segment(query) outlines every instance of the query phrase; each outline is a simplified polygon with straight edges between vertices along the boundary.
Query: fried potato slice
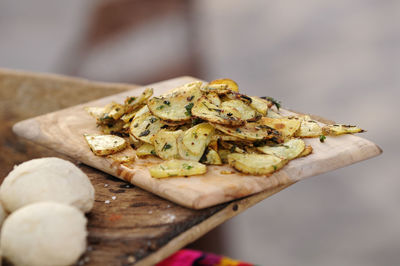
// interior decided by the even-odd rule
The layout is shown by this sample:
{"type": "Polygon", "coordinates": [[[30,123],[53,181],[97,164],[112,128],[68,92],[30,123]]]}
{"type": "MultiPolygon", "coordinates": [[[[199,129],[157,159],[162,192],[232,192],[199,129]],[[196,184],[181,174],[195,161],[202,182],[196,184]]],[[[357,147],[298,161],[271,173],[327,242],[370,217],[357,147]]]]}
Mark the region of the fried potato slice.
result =
{"type": "Polygon", "coordinates": [[[231,79],[230,79],[224,78],[226,79],[217,79],[210,82],[209,85],[213,85],[222,84],[226,85],[229,90],[237,92],[239,91],[239,87],[237,83],[231,79]]]}
{"type": "Polygon", "coordinates": [[[164,120],[175,121],[187,121],[191,119],[191,110],[195,102],[200,98],[202,94],[200,88],[201,82],[196,82],[194,83],[186,84],[183,90],[164,96],[151,98],[147,103],[149,109],[152,114],[164,120]]]}
{"type": "Polygon", "coordinates": [[[243,173],[257,175],[261,175],[270,174],[278,170],[284,166],[287,162],[287,160],[278,157],[273,155],[261,154],[249,154],[233,153],[228,155],[228,159],[229,165],[243,173]]]}
{"type": "Polygon", "coordinates": [[[222,98],[223,101],[232,100],[239,100],[243,102],[248,105],[250,105],[252,101],[252,100],[249,96],[242,94],[238,92],[232,91],[227,92],[229,93],[224,94],[224,96],[222,98]]]}
{"type": "Polygon", "coordinates": [[[138,148],[142,143],[141,141],[137,139],[131,134],[129,134],[129,144],[133,146],[134,148],[138,148]]]}
{"type": "Polygon", "coordinates": [[[328,125],[323,127],[322,130],[323,134],[326,135],[332,136],[336,136],[344,134],[351,134],[364,132],[364,130],[356,126],[339,124],[334,124],[336,125],[328,125]]]}
{"type": "Polygon", "coordinates": [[[153,141],[156,154],[161,158],[165,160],[177,158],[179,157],[179,154],[177,144],[177,138],[184,132],[181,130],[174,131],[160,130],[154,137],[154,141],[153,141]]]}
{"type": "Polygon", "coordinates": [[[205,149],[210,142],[213,134],[215,130],[213,126],[208,123],[201,123],[192,127],[185,132],[182,139],[182,142],[186,149],[188,150],[194,155],[199,156],[197,155],[202,155],[204,153],[205,149]]]}
{"type": "Polygon", "coordinates": [[[214,149],[208,148],[207,148],[205,152],[200,161],[202,163],[209,165],[221,165],[222,163],[221,159],[219,155],[214,149]]]}
{"type": "Polygon", "coordinates": [[[313,151],[313,149],[311,145],[306,145],[305,148],[302,153],[299,154],[297,158],[304,157],[310,155],[313,151]]]}
{"type": "Polygon", "coordinates": [[[243,141],[243,139],[235,136],[227,135],[224,133],[220,131],[217,131],[212,137],[212,141],[219,141],[217,140],[225,141],[229,141],[236,142],[243,141]]]}
{"type": "Polygon", "coordinates": [[[308,116],[303,116],[301,122],[300,128],[296,131],[295,136],[297,137],[310,138],[319,137],[321,134],[322,136],[322,129],[320,125],[315,121],[313,120],[308,116]]]}
{"type": "Polygon", "coordinates": [[[159,118],[149,113],[145,113],[144,115],[137,117],[135,117],[131,123],[130,128],[130,134],[131,134],[137,139],[147,143],[152,144],[152,140],[154,136],[164,125],[159,118]]]}
{"type": "Polygon", "coordinates": [[[289,117],[275,118],[263,117],[260,121],[261,124],[272,128],[280,132],[284,138],[289,138],[293,136],[300,127],[301,125],[301,121],[299,118],[295,117],[289,117]]]}
{"type": "Polygon", "coordinates": [[[157,178],[175,177],[180,176],[185,176],[200,175],[206,173],[207,169],[206,166],[198,162],[183,160],[174,159],[172,160],[166,161],[158,165],[153,166],[149,168],[150,173],[152,177],[157,178]]]}
{"type": "Polygon", "coordinates": [[[220,106],[221,104],[221,100],[218,95],[217,93],[211,92],[212,93],[208,93],[207,96],[208,100],[213,104],[217,106],[220,106]]]}
{"type": "Polygon", "coordinates": [[[285,117],[280,114],[271,109],[268,109],[267,116],[267,117],[272,118],[280,118],[285,117]]]}
{"type": "Polygon", "coordinates": [[[244,101],[238,100],[230,100],[223,102],[221,105],[222,108],[233,108],[237,110],[240,114],[240,119],[248,121],[254,121],[260,118],[261,116],[260,114],[248,105],[243,102],[244,101]]]}
{"type": "Polygon", "coordinates": [[[276,139],[276,141],[280,142],[282,141],[282,137],[279,132],[272,128],[264,125],[258,122],[247,122],[244,126],[236,127],[237,128],[225,126],[224,125],[212,124],[215,128],[229,135],[242,139],[242,140],[253,141],[269,139],[276,139]]]}
{"type": "Polygon", "coordinates": [[[94,118],[96,119],[100,119],[104,114],[105,108],[103,107],[86,107],[84,108],[86,112],[94,118]]]}
{"type": "Polygon", "coordinates": [[[124,105],[125,109],[125,113],[129,113],[139,108],[143,105],[146,104],[147,100],[153,95],[153,89],[151,88],[146,88],[142,93],[142,94],[137,97],[131,96],[133,97],[127,97],[125,100],[124,105]]]}
{"type": "Polygon", "coordinates": [[[140,147],[136,149],[136,155],[139,157],[145,157],[151,155],[156,155],[155,148],[152,144],[146,143],[145,143],[140,146],[140,147]]]}
{"type": "Polygon", "coordinates": [[[305,144],[303,140],[299,139],[293,138],[281,144],[273,146],[267,146],[256,147],[258,151],[259,151],[266,154],[274,155],[280,158],[288,160],[291,160],[297,157],[303,152],[305,148],[305,144]]]}
{"type": "Polygon", "coordinates": [[[112,135],[89,134],[84,134],[85,139],[89,146],[92,151],[95,155],[102,156],[116,153],[126,148],[127,146],[127,142],[122,138],[118,136],[112,135]]]}
{"type": "Polygon", "coordinates": [[[104,134],[110,134],[119,133],[123,133],[121,132],[123,129],[125,124],[124,123],[122,120],[117,120],[116,122],[107,124],[100,124],[99,127],[104,134]]]}
{"type": "Polygon", "coordinates": [[[227,84],[206,84],[206,85],[201,87],[201,91],[208,94],[209,93],[214,93],[218,95],[222,95],[230,92],[230,91],[227,84]]]}
{"type": "Polygon", "coordinates": [[[168,97],[174,94],[177,94],[185,92],[191,90],[195,87],[197,88],[201,88],[203,85],[204,84],[200,81],[194,81],[185,84],[179,87],[174,88],[161,95],[161,96],[166,97],[168,97]]]}
{"type": "Polygon", "coordinates": [[[244,120],[240,119],[241,113],[234,108],[228,107],[223,108],[215,105],[206,97],[208,96],[202,96],[194,105],[191,111],[192,115],[194,116],[213,123],[220,124],[235,126],[242,125],[244,122],[244,120]]]}
{"type": "Polygon", "coordinates": [[[197,144],[200,149],[201,149],[199,153],[195,154],[193,153],[191,149],[187,148],[185,144],[183,143],[184,135],[182,134],[183,135],[179,136],[177,140],[178,146],[179,155],[180,155],[182,159],[195,161],[199,161],[203,155],[205,150],[211,139],[211,136],[210,138],[206,138],[198,139],[199,144],[197,144]]]}
{"type": "Polygon", "coordinates": [[[250,107],[251,107],[264,116],[266,116],[268,112],[269,107],[268,106],[269,102],[266,100],[259,98],[261,97],[254,96],[250,96],[251,100],[250,107]]]}
{"type": "Polygon", "coordinates": [[[193,154],[190,150],[186,148],[186,147],[183,143],[183,133],[182,135],[178,137],[177,141],[178,149],[179,154],[182,159],[194,161],[198,161],[201,159],[202,155],[203,154],[197,155],[193,154]]]}
{"type": "Polygon", "coordinates": [[[137,112],[138,111],[133,111],[129,113],[125,113],[120,119],[126,123],[127,123],[133,118],[134,118],[137,112]]]}
{"type": "Polygon", "coordinates": [[[120,118],[124,113],[125,110],[123,106],[120,104],[113,102],[109,104],[108,104],[104,107],[104,111],[103,116],[98,120],[102,121],[106,121],[110,119],[116,120],[120,118]]]}
{"type": "Polygon", "coordinates": [[[151,114],[149,109],[147,105],[146,105],[142,107],[136,112],[136,113],[134,117],[135,118],[136,118],[143,115],[147,114],[151,114]]]}

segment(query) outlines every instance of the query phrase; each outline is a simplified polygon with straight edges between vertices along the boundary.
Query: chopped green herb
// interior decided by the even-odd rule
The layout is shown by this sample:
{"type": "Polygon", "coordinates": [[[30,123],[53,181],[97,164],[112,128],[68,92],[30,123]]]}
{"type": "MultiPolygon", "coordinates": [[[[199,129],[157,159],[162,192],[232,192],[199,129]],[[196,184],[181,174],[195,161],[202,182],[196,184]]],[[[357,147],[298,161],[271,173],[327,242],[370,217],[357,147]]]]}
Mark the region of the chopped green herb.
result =
{"type": "Polygon", "coordinates": [[[274,171],[278,170],[277,169],[277,166],[275,165],[273,165],[274,171]]]}
{"type": "Polygon", "coordinates": [[[150,134],[150,130],[147,129],[145,130],[139,134],[139,138],[140,137],[146,136],[150,134]]]}
{"type": "Polygon", "coordinates": [[[99,120],[101,121],[109,119],[111,119],[113,118],[108,115],[109,114],[104,114],[103,117],[102,116],[99,120]]]}
{"type": "Polygon", "coordinates": [[[150,153],[155,156],[157,155],[155,151],[156,150],[151,150],[151,152],[150,153]]]}
{"type": "Polygon", "coordinates": [[[169,106],[170,106],[170,102],[167,100],[166,99],[163,103],[169,106]]]}
{"type": "Polygon", "coordinates": [[[281,106],[281,102],[280,102],[275,99],[271,97],[267,97],[263,96],[265,97],[260,97],[267,100],[271,102],[273,103],[271,104],[274,104],[278,110],[279,110],[281,106]]]}
{"type": "Polygon", "coordinates": [[[185,163],[181,166],[185,169],[188,170],[189,170],[194,167],[190,165],[189,165],[185,163]]]}
{"type": "Polygon", "coordinates": [[[150,123],[153,123],[157,121],[157,118],[153,117],[152,117],[149,119],[150,123]]]}
{"type": "Polygon", "coordinates": [[[241,130],[238,128],[237,127],[235,131],[239,133],[241,133],[241,130]]]}
{"type": "Polygon", "coordinates": [[[156,109],[159,110],[163,109],[165,106],[163,105],[158,106],[156,109]]]}
{"type": "Polygon", "coordinates": [[[194,96],[194,95],[187,97],[187,101],[189,101],[193,100],[194,96]]]}
{"type": "Polygon", "coordinates": [[[130,104],[137,98],[135,97],[130,97],[129,99],[128,97],[127,103],[130,104]]]}
{"type": "Polygon", "coordinates": [[[193,103],[189,103],[189,104],[185,106],[186,112],[184,113],[188,116],[191,116],[192,115],[191,111],[194,105],[193,103]]]}
{"type": "Polygon", "coordinates": [[[326,137],[325,135],[320,135],[319,138],[320,142],[323,143],[325,141],[326,137]]]}
{"type": "Polygon", "coordinates": [[[162,148],[162,151],[164,151],[171,148],[172,146],[169,144],[167,143],[166,142],[162,148]]]}

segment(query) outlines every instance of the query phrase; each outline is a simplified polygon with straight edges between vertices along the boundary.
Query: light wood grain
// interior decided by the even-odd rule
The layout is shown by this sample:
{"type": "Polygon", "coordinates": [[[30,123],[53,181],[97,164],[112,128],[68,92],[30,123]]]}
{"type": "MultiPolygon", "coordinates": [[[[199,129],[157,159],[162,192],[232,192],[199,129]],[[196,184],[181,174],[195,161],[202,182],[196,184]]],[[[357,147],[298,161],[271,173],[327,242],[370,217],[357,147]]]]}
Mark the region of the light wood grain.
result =
{"type": "MultiPolygon", "coordinates": [[[[131,165],[116,164],[111,158],[96,156],[90,151],[82,137],[84,133],[93,133],[98,132],[94,120],[84,110],[84,106],[102,106],[112,101],[121,102],[129,95],[138,95],[145,87],[99,99],[92,102],[55,112],[18,123],[14,127],[14,131],[19,135],[77,159],[87,164],[179,204],[190,208],[201,209],[263,191],[269,189],[301,180],[305,178],[336,169],[380,154],[382,150],[373,143],[363,138],[352,135],[348,135],[337,137],[330,137],[327,142],[322,143],[317,139],[306,139],[306,143],[312,145],[314,151],[312,155],[291,161],[288,165],[281,170],[268,177],[243,175],[237,172],[229,175],[221,174],[221,170],[233,170],[228,166],[209,166],[206,174],[201,176],[195,176],[188,178],[179,178],[155,179],[150,177],[147,167],[160,161],[153,159],[139,159],[131,165]]],[[[146,86],[154,88],[156,96],[170,89],[196,79],[189,77],[182,77],[146,86]]]]}

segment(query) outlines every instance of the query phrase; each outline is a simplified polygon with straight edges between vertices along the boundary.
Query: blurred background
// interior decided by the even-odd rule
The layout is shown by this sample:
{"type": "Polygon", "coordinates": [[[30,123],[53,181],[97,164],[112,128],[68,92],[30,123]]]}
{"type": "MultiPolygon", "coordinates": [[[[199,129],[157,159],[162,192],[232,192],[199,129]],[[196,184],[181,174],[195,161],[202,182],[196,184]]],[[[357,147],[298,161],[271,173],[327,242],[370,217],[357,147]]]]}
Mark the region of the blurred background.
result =
{"type": "Polygon", "coordinates": [[[365,0],[304,1],[170,0],[159,1],[151,0],[77,0],[61,1],[47,0],[25,1],[0,0],[0,67],[71,75],[102,81],[146,84],[182,75],[190,75],[207,80],[228,77],[237,81],[242,92],[253,95],[272,96],[282,101],[284,107],[318,115],[343,123],[356,124],[369,131],[363,135],[378,144],[385,152],[379,157],[300,182],[277,194],[229,221],[203,239],[207,250],[262,265],[400,265],[400,201],[399,146],[400,52],[400,0],[369,1],[365,0]],[[219,241],[206,241],[216,235],[219,241]]]}

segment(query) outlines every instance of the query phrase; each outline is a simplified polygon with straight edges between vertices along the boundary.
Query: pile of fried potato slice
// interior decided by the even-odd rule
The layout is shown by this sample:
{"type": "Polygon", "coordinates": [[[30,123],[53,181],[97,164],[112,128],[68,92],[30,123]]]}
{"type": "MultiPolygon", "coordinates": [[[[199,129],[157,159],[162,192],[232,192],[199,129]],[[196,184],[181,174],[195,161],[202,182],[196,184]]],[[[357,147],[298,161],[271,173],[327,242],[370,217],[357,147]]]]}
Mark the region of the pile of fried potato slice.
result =
{"type": "Polygon", "coordinates": [[[217,165],[228,164],[240,172],[253,175],[269,175],[285,166],[289,161],[312,153],[312,146],[306,145],[302,138],[319,138],[322,143],[326,137],[363,132],[359,127],[345,125],[322,125],[306,115],[286,116],[279,115],[279,103],[268,97],[252,97],[239,93],[238,85],[231,79],[219,79],[206,84],[199,81],[188,83],[161,96],[153,97],[153,89],[147,89],[138,97],[128,97],[122,105],[114,102],[102,107],[90,107],[86,109],[97,121],[97,125],[105,135],[84,135],[94,154],[102,156],[123,150],[126,145],[123,140],[135,148],[137,157],[156,156],[166,161],[149,168],[151,176],[157,178],[180,176],[201,175],[207,171],[206,165],[217,165]]]}

